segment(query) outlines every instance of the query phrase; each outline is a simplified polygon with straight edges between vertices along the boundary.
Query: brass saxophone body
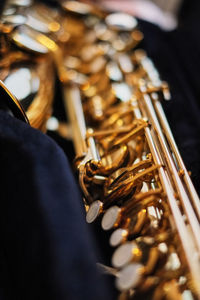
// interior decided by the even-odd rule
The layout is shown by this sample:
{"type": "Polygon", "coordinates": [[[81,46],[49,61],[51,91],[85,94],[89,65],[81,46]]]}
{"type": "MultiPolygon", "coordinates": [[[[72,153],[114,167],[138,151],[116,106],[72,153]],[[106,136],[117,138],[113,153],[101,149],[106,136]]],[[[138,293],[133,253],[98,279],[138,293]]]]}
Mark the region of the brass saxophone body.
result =
{"type": "Polygon", "coordinates": [[[66,64],[71,82],[64,86],[65,101],[72,127],[76,156],[75,163],[78,171],[80,185],[83,191],[86,210],[86,219],[89,224],[100,217],[102,229],[110,232],[110,245],[114,248],[111,260],[112,268],[103,267],[116,276],[116,286],[121,292],[120,299],[141,299],[147,295],[151,299],[183,299],[187,297],[199,298],[200,294],[199,278],[200,274],[199,255],[200,246],[199,237],[199,219],[200,215],[199,200],[177,148],[163,110],[161,102],[170,100],[170,93],[167,83],[161,81],[158,72],[144,51],[137,46],[143,37],[134,18],[126,14],[118,13],[99,12],[97,8],[87,6],[88,10],[80,21],[80,13],[75,6],[84,8],[70,1],[63,4],[71,21],[82,29],[71,35],[66,52],[66,64]]]}

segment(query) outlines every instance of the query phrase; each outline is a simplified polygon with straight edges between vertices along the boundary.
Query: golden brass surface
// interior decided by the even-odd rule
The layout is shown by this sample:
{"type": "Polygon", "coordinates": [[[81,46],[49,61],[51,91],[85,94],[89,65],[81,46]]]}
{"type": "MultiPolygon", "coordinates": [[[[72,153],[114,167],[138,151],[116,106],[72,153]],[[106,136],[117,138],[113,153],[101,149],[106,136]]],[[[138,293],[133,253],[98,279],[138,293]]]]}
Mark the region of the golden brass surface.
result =
{"type": "Polygon", "coordinates": [[[84,6],[65,1],[66,16],[76,30],[70,32],[70,37],[64,52],[68,80],[64,84],[65,103],[71,121],[76,152],[76,165],[87,211],[86,221],[90,223],[100,218],[103,230],[111,231],[110,244],[114,248],[112,262],[114,269],[105,266],[105,272],[116,276],[116,286],[122,293],[118,299],[133,299],[139,295],[149,294],[150,299],[183,299],[189,290],[192,299],[200,299],[200,266],[199,255],[200,245],[199,238],[200,234],[199,215],[200,211],[199,200],[179,153],[162,108],[161,101],[171,99],[167,83],[160,80],[159,75],[152,62],[143,50],[138,49],[138,44],[143,37],[137,26],[137,21],[131,16],[124,14],[110,14],[106,12],[99,13],[99,8],[84,6]]]}

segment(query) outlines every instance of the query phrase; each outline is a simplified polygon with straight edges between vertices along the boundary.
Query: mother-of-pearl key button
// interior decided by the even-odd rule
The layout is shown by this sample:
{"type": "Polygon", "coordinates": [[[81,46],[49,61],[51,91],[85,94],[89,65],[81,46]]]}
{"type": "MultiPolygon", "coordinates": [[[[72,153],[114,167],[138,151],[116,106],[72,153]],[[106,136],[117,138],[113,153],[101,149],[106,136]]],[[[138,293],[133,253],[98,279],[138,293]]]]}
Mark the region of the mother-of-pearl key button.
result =
{"type": "Polygon", "coordinates": [[[130,15],[129,15],[125,13],[113,13],[109,15],[105,18],[105,20],[106,24],[113,29],[115,29],[121,31],[131,31],[136,28],[136,27],[138,23],[136,19],[130,15]]]}
{"type": "Polygon", "coordinates": [[[62,7],[68,11],[82,15],[89,14],[92,10],[92,6],[89,5],[89,4],[77,2],[75,1],[66,1],[62,2],[62,7]]]}
{"type": "Polygon", "coordinates": [[[10,0],[8,1],[9,5],[21,6],[26,7],[32,6],[30,5],[34,2],[31,0],[10,0]]]}
{"type": "Polygon", "coordinates": [[[91,204],[88,211],[87,210],[86,219],[87,223],[91,223],[95,221],[98,216],[99,216],[102,211],[103,207],[103,203],[99,200],[97,200],[91,204]]]}
{"type": "Polygon", "coordinates": [[[104,230],[109,230],[113,228],[117,221],[120,215],[121,209],[117,206],[113,206],[109,208],[105,213],[102,219],[101,225],[104,230]]]}
{"type": "Polygon", "coordinates": [[[128,232],[127,230],[122,228],[119,228],[117,229],[111,234],[110,239],[110,245],[114,247],[118,246],[119,245],[123,242],[124,242],[127,236],[128,236],[128,232]]]}
{"type": "Polygon", "coordinates": [[[9,6],[5,8],[2,13],[2,16],[6,16],[13,15],[16,13],[16,7],[9,7],[9,6]]]}
{"type": "Polygon", "coordinates": [[[123,244],[116,249],[112,257],[112,265],[117,268],[121,268],[128,264],[129,263],[135,258],[138,257],[136,258],[140,257],[141,253],[141,250],[140,250],[135,242],[127,242],[123,244]]]}
{"type": "Polygon", "coordinates": [[[15,26],[19,25],[22,25],[26,23],[27,18],[25,16],[21,15],[9,15],[7,16],[3,16],[2,19],[3,23],[8,24],[17,25],[15,26]]]}
{"type": "Polygon", "coordinates": [[[136,287],[140,281],[142,277],[143,265],[138,263],[131,263],[123,268],[118,274],[118,275],[116,279],[116,287],[121,291],[125,291],[136,287]]]}
{"type": "Polygon", "coordinates": [[[32,30],[30,30],[24,26],[20,26],[17,30],[13,32],[12,37],[13,41],[21,48],[32,51],[37,53],[44,54],[45,54],[49,52],[48,48],[37,41],[37,36],[36,36],[38,33],[32,30]]]}

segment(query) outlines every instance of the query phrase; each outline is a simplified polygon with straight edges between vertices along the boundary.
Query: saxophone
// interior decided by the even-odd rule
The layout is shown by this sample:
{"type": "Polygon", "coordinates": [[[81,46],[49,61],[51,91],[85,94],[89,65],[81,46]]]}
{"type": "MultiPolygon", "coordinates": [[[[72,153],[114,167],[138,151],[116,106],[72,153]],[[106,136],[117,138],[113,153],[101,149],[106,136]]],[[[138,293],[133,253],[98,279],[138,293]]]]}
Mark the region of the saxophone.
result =
{"type": "MultiPolygon", "coordinates": [[[[200,299],[200,223],[200,208],[199,199],[178,150],[162,107],[162,101],[170,101],[170,92],[167,83],[162,81],[152,61],[139,46],[143,38],[136,19],[126,13],[111,13],[96,6],[74,1],[64,1],[60,3],[59,12],[39,4],[31,5],[28,0],[26,9],[35,18],[40,21],[34,29],[30,18],[20,25],[10,21],[17,13],[9,15],[4,13],[1,26],[2,38],[8,42],[12,41],[19,49],[9,59],[4,57],[3,63],[11,68],[13,58],[25,62],[35,57],[31,66],[40,78],[41,84],[38,93],[27,110],[27,116],[34,127],[44,130],[46,122],[50,115],[53,91],[54,73],[56,68],[63,92],[63,98],[71,129],[76,156],[74,162],[82,192],[86,211],[86,220],[89,224],[99,219],[102,229],[110,233],[109,243],[112,248],[111,267],[103,266],[104,271],[115,276],[116,287],[119,291],[119,299],[142,299],[146,297],[153,300],[200,299]],[[46,93],[45,75],[48,69],[50,91],[46,93]],[[43,16],[48,9],[48,18],[43,16]],[[31,44],[27,43],[28,38],[33,40],[31,44]],[[48,32],[43,25],[48,24],[48,32]],[[43,67],[43,73],[37,69],[43,67]]],[[[1,69],[0,78],[4,80],[6,72],[1,69]]]]}

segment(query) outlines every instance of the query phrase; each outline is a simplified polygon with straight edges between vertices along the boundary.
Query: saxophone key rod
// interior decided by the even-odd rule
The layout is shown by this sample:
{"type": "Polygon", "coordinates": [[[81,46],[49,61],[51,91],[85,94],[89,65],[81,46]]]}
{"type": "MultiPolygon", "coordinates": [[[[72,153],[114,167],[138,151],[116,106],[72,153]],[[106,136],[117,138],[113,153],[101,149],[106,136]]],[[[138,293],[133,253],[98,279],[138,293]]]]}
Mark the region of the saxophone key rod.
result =
{"type": "Polygon", "coordinates": [[[146,106],[147,111],[149,115],[151,123],[152,123],[159,140],[160,146],[165,156],[166,160],[166,162],[172,175],[172,179],[176,187],[179,197],[180,195],[179,199],[183,206],[185,213],[188,218],[188,223],[189,221],[190,225],[195,237],[195,242],[197,247],[200,253],[200,238],[199,240],[200,232],[200,225],[192,207],[191,203],[185,190],[182,183],[178,173],[175,165],[169,151],[161,128],[157,118],[152,104],[151,99],[148,94],[143,94],[143,99],[146,106]]]}
{"type": "MultiPolygon", "coordinates": [[[[200,299],[200,288],[199,284],[200,276],[200,264],[198,255],[193,255],[198,252],[195,248],[194,243],[190,235],[190,232],[183,218],[183,216],[178,205],[177,200],[174,195],[174,190],[171,184],[170,180],[166,171],[162,166],[159,170],[160,179],[162,183],[164,191],[165,191],[171,211],[174,217],[174,221],[176,225],[176,227],[185,255],[187,262],[191,272],[195,289],[198,295],[198,299],[200,299]]],[[[150,128],[146,126],[145,130],[145,134],[151,153],[156,164],[161,164],[160,158],[151,134],[150,128]]],[[[136,118],[142,118],[140,111],[136,107],[135,112],[136,118]]]]}
{"type": "MultiPolygon", "coordinates": [[[[153,92],[149,94],[153,105],[155,110],[156,116],[160,122],[160,126],[163,132],[166,137],[166,139],[170,146],[176,159],[175,163],[178,164],[179,172],[181,171],[182,177],[185,184],[190,197],[195,209],[196,214],[200,222],[200,203],[199,198],[195,189],[188,173],[181,157],[175,141],[173,136],[169,125],[162,107],[158,94],[153,92]]],[[[157,87],[163,89],[163,95],[166,100],[170,99],[169,93],[169,89],[167,83],[161,82],[159,75],[154,66],[151,60],[143,53],[139,58],[146,73],[152,84],[152,87],[157,87]]]]}
{"type": "Polygon", "coordinates": [[[167,120],[160,102],[158,100],[154,100],[153,103],[163,129],[169,143],[178,162],[180,170],[183,170],[183,179],[190,195],[193,204],[195,208],[195,210],[200,222],[200,203],[199,198],[193,184],[184,164],[177,147],[167,120]]]}
{"type": "Polygon", "coordinates": [[[70,117],[70,121],[72,126],[73,134],[73,138],[76,154],[78,157],[86,156],[82,163],[83,164],[87,163],[85,162],[91,160],[98,162],[100,158],[99,154],[95,145],[94,138],[91,136],[88,137],[88,145],[87,146],[86,138],[88,134],[92,134],[91,130],[86,128],[86,126],[82,105],[81,100],[80,91],[78,87],[74,85],[68,86],[70,85],[66,85],[63,89],[64,97],[64,101],[65,107],[68,112],[68,116],[70,117]],[[88,146],[89,144],[89,152],[88,150],[88,146]]]}

